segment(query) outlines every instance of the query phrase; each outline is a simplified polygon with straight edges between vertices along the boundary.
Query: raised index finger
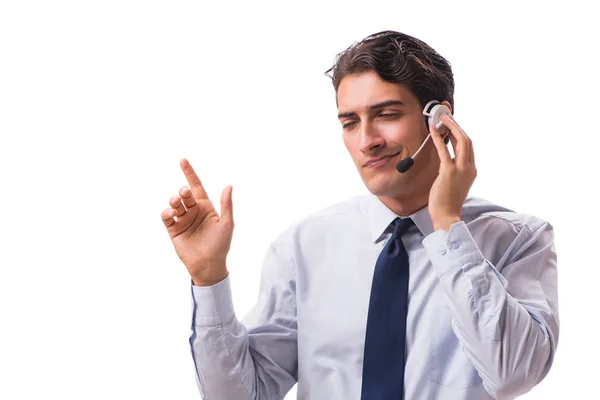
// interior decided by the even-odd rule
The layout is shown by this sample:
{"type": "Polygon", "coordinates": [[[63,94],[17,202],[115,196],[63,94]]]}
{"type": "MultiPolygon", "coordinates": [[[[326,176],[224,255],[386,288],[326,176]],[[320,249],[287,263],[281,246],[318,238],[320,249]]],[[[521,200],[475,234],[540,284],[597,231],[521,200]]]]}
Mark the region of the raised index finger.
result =
{"type": "Polygon", "coordinates": [[[442,117],[445,123],[444,123],[449,129],[451,134],[456,140],[457,144],[457,148],[454,148],[457,164],[464,166],[469,164],[469,158],[470,148],[469,140],[465,133],[462,129],[456,122],[451,115],[447,114],[442,117]]]}
{"type": "Polygon", "coordinates": [[[196,199],[208,199],[207,194],[200,180],[191,165],[187,159],[181,159],[180,165],[183,171],[190,186],[192,193],[196,199]]]}

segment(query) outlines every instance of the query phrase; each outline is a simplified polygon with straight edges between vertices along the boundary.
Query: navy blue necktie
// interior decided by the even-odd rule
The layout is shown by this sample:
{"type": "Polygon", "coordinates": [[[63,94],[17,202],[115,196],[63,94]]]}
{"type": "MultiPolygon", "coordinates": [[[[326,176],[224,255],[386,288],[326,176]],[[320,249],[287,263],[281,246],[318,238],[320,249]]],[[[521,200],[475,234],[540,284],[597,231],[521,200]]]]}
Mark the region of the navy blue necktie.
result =
{"type": "Polygon", "coordinates": [[[409,218],[397,218],[392,222],[393,233],[377,260],[374,272],[368,314],[365,343],[362,384],[361,400],[403,400],[404,378],[406,318],[408,298],[409,264],[406,250],[402,242],[401,237],[414,222],[409,218]]]}

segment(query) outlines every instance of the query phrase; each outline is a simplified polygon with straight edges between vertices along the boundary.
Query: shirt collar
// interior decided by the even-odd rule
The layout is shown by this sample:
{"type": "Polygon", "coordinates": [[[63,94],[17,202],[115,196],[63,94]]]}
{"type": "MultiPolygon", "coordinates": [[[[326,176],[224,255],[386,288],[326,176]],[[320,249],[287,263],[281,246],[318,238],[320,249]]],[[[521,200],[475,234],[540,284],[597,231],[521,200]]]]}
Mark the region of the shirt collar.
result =
{"type": "MultiPolygon", "coordinates": [[[[399,216],[391,210],[376,196],[372,194],[368,194],[366,200],[366,212],[370,229],[370,233],[373,243],[377,243],[381,239],[387,228],[395,218],[399,217],[404,218],[407,216],[399,216]]],[[[427,205],[420,209],[408,216],[414,221],[415,225],[425,238],[434,231],[427,205]]]]}

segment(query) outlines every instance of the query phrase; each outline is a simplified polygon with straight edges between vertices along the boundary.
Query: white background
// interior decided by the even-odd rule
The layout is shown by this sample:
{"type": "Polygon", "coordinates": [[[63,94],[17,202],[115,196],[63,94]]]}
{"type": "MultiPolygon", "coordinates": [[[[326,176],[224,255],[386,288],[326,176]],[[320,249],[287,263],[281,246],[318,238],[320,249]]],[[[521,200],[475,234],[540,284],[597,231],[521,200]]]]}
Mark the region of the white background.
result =
{"type": "Polygon", "coordinates": [[[324,74],[338,53],[368,34],[387,29],[403,31],[427,42],[451,62],[456,77],[455,118],[473,139],[479,175],[470,194],[546,219],[554,225],[559,263],[561,334],[556,361],[548,377],[523,399],[591,398],[595,390],[600,352],[596,328],[600,273],[597,252],[598,118],[597,39],[600,33],[591,2],[379,2],[326,1],[319,5],[249,2],[229,3],[190,1],[1,1],[0,5],[0,235],[0,399],[198,399],[188,342],[191,306],[189,277],[175,253],[159,216],[170,198],[186,182],[178,164],[184,156],[192,162],[217,208],[223,187],[232,184],[236,226],[229,262],[236,314],[243,316],[257,298],[261,261],[270,242],[292,222],[327,205],[367,192],[342,144],[332,85],[324,74]]]}

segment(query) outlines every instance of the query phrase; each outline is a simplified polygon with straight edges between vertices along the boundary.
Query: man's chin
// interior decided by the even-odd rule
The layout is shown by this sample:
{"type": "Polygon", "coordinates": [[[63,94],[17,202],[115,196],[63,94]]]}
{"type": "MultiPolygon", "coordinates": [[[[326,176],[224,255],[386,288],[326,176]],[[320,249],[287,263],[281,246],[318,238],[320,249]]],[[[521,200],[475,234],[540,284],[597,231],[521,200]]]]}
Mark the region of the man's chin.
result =
{"type": "Polygon", "coordinates": [[[405,186],[401,180],[395,179],[394,180],[388,179],[389,180],[380,179],[383,177],[376,177],[379,179],[371,179],[367,181],[362,180],[371,194],[378,196],[394,196],[400,194],[403,190],[401,189],[405,186]]]}

